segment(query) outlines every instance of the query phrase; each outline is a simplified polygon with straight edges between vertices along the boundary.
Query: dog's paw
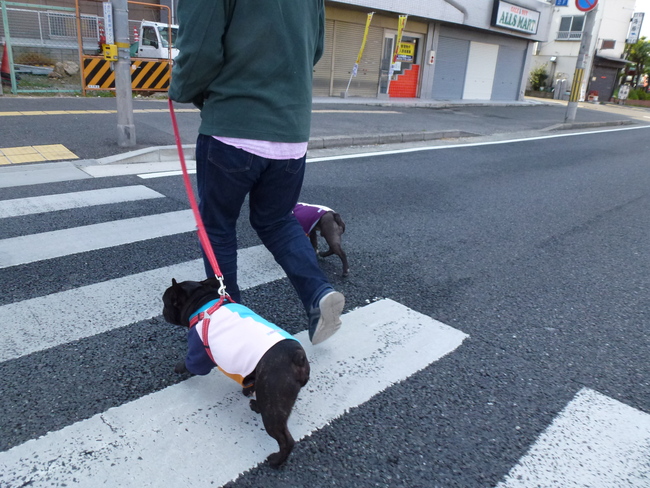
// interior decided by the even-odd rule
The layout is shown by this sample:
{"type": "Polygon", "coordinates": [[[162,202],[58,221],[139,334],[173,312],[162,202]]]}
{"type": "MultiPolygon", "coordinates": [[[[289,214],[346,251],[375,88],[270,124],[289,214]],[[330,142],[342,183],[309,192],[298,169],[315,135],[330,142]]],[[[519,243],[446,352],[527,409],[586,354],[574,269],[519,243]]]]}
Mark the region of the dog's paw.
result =
{"type": "Polygon", "coordinates": [[[281,452],[277,452],[272,454],[267,457],[267,460],[272,468],[279,468],[286,460],[288,456],[288,454],[284,454],[281,452]]]}
{"type": "Polygon", "coordinates": [[[189,371],[187,369],[184,361],[180,362],[178,362],[175,366],[174,371],[175,373],[180,374],[189,373],[189,371]]]}
{"type": "Polygon", "coordinates": [[[255,399],[251,399],[249,404],[252,411],[259,414],[260,413],[261,413],[257,404],[257,402],[255,399]]]}

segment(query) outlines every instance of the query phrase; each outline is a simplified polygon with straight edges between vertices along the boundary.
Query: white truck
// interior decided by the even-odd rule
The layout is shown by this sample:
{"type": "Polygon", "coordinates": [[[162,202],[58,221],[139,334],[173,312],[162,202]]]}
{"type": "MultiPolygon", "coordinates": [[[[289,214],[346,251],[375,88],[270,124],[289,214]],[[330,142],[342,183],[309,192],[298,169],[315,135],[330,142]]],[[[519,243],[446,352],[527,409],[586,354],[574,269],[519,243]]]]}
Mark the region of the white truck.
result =
{"type": "Polygon", "coordinates": [[[159,59],[173,59],[180,53],[176,47],[176,42],[178,31],[178,25],[173,25],[143,20],[137,29],[139,37],[139,41],[134,42],[131,46],[131,56],[136,57],[159,59]]]}

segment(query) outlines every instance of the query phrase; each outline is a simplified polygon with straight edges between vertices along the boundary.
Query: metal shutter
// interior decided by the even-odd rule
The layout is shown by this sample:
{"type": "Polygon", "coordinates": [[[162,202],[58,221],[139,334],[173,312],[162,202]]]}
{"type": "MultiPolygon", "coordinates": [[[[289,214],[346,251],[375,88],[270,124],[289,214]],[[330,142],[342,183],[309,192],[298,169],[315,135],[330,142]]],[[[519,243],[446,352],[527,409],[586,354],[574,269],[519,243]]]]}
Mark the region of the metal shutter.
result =
{"type": "Polygon", "coordinates": [[[523,69],[525,60],[525,48],[516,48],[500,45],[499,50],[491,100],[517,100],[519,96],[520,85],[522,80],[523,69]]]}
{"type": "MultiPolygon", "coordinates": [[[[333,96],[337,96],[346,89],[362,42],[365,25],[336,21],[335,28],[334,78],[333,83],[333,96]]],[[[383,38],[383,29],[371,25],[362,59],[359,66],[357,76],[351,82],[348,94],[352,96],[369,97],[377,97],[383,38]]]]}
{"type": "Polygon", "coordinates": [[[464,89],[463,94],[463,99],[482,100],[489,100],[491,96],[493,88],[499,49],[499,45],[472,41],[470,45],[464,89]]]}
{"type": "Polygon", "coordinates": [[[325,45],[323,54],[321,58],[314,68],[313,81],[313,96],[330,96],[330,86],[332,62],[333,43],[334,21],[326,20],[325,33],[325,45]]]}
{"type": "Polygon", "coordinates": [[[432,98],[440,100],[458,100],[462,99],[464,85],[470,44],[470,41],[466,40],[440,36],[438,42],[432,93],[432,98]]]}
{"type": "Polygon", "coordinates": [[[618,75],[618,69],[610,67],[596,65],[593,69],[592,77],[592,81],[589,82],[587,93],[591,91],[597,91],[598,93],[599,101],[603,102],[605,101],[609,101],[613,94],[618,75]]]}

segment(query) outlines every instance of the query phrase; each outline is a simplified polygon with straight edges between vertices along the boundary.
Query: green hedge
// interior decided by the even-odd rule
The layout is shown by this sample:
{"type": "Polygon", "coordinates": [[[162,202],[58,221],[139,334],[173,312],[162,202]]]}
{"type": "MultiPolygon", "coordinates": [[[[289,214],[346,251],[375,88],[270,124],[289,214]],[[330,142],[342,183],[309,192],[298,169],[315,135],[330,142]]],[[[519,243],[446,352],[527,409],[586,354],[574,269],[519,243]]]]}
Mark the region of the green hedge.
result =
{"type": "Polygon", "coordinates": [[[648,93],[642,88],[639,88],[631,90],[628,96],[628,99],[633,100],[650,100],[650,93],[648,93]]]}

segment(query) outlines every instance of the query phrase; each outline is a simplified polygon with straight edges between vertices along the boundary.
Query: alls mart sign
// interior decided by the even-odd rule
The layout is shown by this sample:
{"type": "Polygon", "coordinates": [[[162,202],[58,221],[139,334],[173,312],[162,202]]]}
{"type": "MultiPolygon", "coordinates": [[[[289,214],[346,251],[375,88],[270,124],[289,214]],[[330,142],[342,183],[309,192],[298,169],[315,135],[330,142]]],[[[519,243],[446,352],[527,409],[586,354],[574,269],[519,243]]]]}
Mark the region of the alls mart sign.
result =
{"type": "Polygon", "coordinates": [[[526,8],[501,0],[495,0],[492,19],[492,25],[529,34],[536,34],[539,22],[540,12],[526,8]]]}

